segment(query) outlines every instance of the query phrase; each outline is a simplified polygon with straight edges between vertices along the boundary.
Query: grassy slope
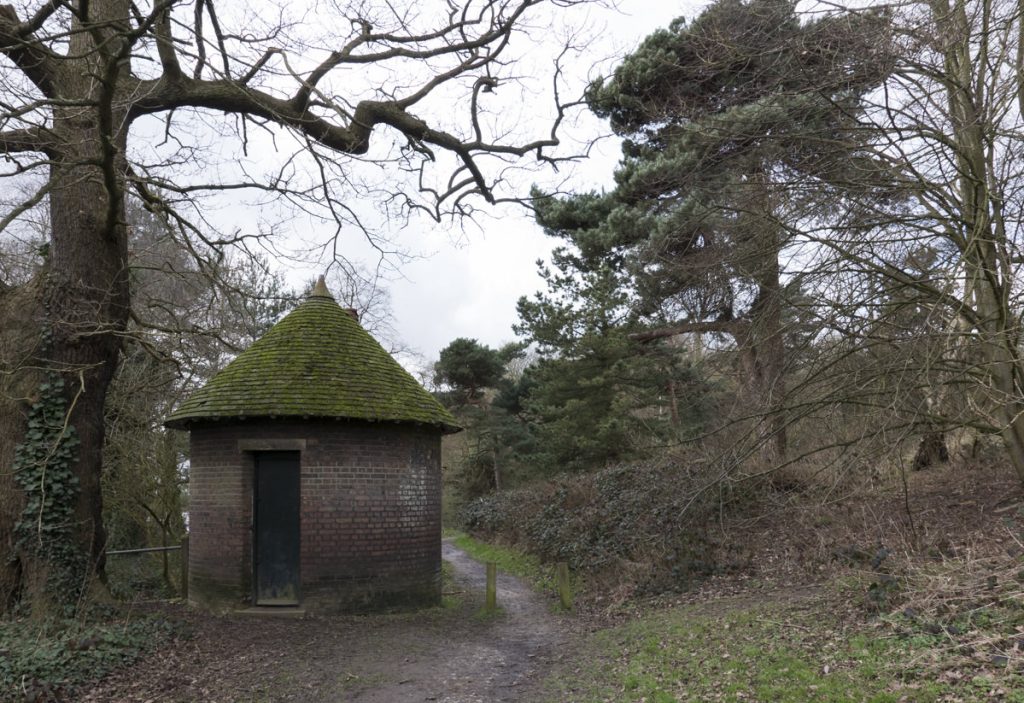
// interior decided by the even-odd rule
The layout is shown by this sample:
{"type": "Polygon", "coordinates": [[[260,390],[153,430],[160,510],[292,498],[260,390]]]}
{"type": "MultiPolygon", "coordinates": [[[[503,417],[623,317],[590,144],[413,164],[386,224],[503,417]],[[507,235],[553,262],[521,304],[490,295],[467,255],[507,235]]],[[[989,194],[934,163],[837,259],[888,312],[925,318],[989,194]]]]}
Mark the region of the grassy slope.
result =
{"type": "Polygon", "coordinates": [[[1024,681],[1019,673],[1005,667],[951,668],[948,637],[907,630],[897,635],[892,628],[839,616],[845,607],[833,596],[775,593],[760,599],[728,600],[673,607],[650,612],[620,626],[602,630],[584,641],[579,652],[561,665],[549,681],[550,702],[576,702],[773,701],[782,703],[868,701],[876,703],[995,700],[1024,703],[1024,681]]]}
{"type": "Polygon", "coordinates": [[[700,603],[634,606],[629,623],[585,633],[556,669],[548,683],[551,703],[670,701],[1004,701],[1024,703],[1024,496],[1017,480],[1001,463],[961,461],[908,476],[909,488],[899,482],[849,491],[841,499],[816,500],[814,491],[781,495],[760,512],[734,517],[728,535],[751,555],[741,573],[723,575],[727,592],[747,594],[741,599],[702,594],[700,603]],[[828,584],[795,597],[791,586],[824,581],[828,584]],[[880,567],[872,562],[884,545],[889,556],[880,567]],[[781,590],[756,591],[756,584],[781,590]]]}

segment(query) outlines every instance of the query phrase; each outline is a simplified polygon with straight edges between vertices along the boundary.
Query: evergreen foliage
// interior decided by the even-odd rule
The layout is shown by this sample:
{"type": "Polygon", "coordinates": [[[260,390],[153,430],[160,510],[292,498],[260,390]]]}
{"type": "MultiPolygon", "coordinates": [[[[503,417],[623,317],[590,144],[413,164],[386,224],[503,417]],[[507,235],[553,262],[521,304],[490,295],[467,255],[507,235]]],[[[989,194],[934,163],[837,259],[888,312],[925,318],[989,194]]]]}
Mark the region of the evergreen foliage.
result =
{"type": "Polygon", "coordinates": [[[885,26],[879,14],[839,15],[802,23],[790,0],[718,0],[691,22],[681,18],[648,37],[609,77],[590,84],[587,104],[625,140],[613,191],[556,197],[535,190],[536,218],[548,234],[565,242],[554,257],[558,275],[547,275],[549,295],[520,306],[524,332],[559,358],[574,358],[569,339],[586,339],[585,327],[605,339],[613,326],[625,331],[651,330],[632,338],[663,339],[686,333],[714,334],[737,350],[744,407],[762,418],[756,437],[768,446],[771,461],[785,456],[785,334],[783,326],[791,299],[802,292],[799,276],[784,276],[783,254],[807,218],[827,216],[822,206],[829,197],[843,197],[845,168],[875,168],[860,156],[851,132],[863,93],[879,83],[887,67],[870,30],[885,26]],[[609,311],[604,320],[589,319],[601,311],[609,311]]]}
{"type": "Polygon", "coordinates": [[[564,256],[555,256],[556,272],[544,270],[549,292],[519,302],[520,323],[517,330],[536,343],[542,358],[525,373],[531,387],[523,400],[525,412],[535,426],[538,439],[534,462],[543,474],[584,470],[638,455],[672,437],[690,436],[700,429],[709,390],[679,348],[644,348],[628,337],[636,327],[628,307],[628,294],[620,288],[609,266],[578,276],[571,272],[571,262],[564,256]]]}
{"type": "Polygon", "coordinates": [[[686,589],[705,576],[725,570],[727,565],[719,562],[715,543],[707,532],[725,510],[736,510],[750,504],[753,493],[742,487],[724,484],[709,492],[703,468],[697,457],[673,456],[614,465],[582,474],[561,476],[473,500],[464,505],[460,514],[461,523],[472,536],[505,543],[540,559],[544,563],[567,561],[572,571],[613,581],[632,579],[640,589],[655,592],[686,589]]]}
{"type": "Polygon", "coordinates": [[[449,386],[462,402],[469,402],[478,399],[483,388],[494,388],[504,372],[505,364],[509,361],[508,354],[481,344],[476,339],[458,338],[441,350],[439,359],[434,368],[435,372],[434,379],[435,383],[449,386]]]}

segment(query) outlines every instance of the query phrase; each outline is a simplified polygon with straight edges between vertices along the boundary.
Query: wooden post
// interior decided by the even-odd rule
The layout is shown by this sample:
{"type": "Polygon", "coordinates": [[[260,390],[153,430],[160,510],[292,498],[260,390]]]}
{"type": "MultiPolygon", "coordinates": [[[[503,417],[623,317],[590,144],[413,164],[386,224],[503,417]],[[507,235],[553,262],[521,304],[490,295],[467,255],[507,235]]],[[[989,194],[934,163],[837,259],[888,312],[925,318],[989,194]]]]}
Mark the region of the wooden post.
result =
{"type": "Polygon", "coordinates": [[[186,533],[181,539],[181,549],[180,551],[181,565],[180,579],[181,578],[180,592],[182,599],[186,602],[188,601],[189,591],[188,578],[189,580],[189,537],[186,533]]]}
{"type": "Polygon", "coordinates": [[[569,571],[567,562],[558,562],[556,568],[557,584],[561,605],[564,609],[568,610],[572,609],[572,596],[569,575],[569,571]]]}
{"type": "Polygon", "coordinates": [[[496,562],[486,562],[486,579],[487,577],[485,609],[489,612],[496,610],[496,562]]]}

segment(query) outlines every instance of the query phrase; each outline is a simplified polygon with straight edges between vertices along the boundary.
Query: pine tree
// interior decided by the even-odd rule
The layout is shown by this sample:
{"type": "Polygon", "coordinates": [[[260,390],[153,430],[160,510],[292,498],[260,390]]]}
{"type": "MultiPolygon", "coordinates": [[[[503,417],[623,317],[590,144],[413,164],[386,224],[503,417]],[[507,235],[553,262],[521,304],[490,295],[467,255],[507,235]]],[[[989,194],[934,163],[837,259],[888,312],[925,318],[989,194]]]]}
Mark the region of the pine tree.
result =
{"type": "Polygon", "coordinates": [[[567,242],[561,254],[566,276],[613,276],[626,308],[649,328],[631,337],[644,343],[688,333],[720,335],[735,347],[742,390],[740,405],[757,418],[756,431],[765,461],[774,465],[786,456],[785,328],[788,288],[799,291],[799,283],[786,277],[782,262],[803,221],[827,216],[828,198],[842,198],[851,164],[874,169],[872,162],[860,163],[856,142],[848,131],[860,109],[861,96],[885,75],[884,18],[875,13],[837,14],[804,23],[789,0],[718,0],[691,22],[679,19],[648,37],[607,79],[599,79],[588,88],[588,105],[623,138],[623,157],[615,173],[615,189],[560,198],[535,192],[537,219],[549,234],[567,242]]]}

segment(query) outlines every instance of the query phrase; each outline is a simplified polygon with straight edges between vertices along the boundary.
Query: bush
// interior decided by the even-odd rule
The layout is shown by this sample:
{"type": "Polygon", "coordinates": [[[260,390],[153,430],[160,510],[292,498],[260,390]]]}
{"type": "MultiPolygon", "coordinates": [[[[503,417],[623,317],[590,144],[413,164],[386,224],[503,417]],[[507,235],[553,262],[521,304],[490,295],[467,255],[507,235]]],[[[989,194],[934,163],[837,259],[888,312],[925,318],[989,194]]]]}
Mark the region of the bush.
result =
{"type": "Polygon", "coordinates": [[[546,561],[566,561],[574,571],[629,581],[645,592],[689,589],[695,580],[722,570],[715,557],[717,547],[705,526],[718,519],[720,510],[738,507],[746,495],[724,485],[712,485],[702,469],[676,461],[664,460],[620,465],[590,474],[560,478],[521,489],[489,495],[466,504],[459,515],[463,528],[474,536],[509,543],[546,561]]]}

